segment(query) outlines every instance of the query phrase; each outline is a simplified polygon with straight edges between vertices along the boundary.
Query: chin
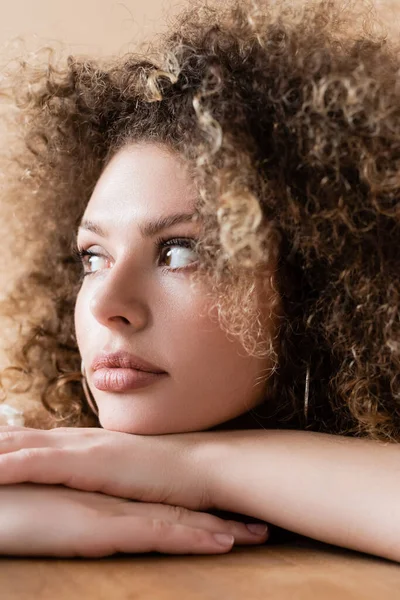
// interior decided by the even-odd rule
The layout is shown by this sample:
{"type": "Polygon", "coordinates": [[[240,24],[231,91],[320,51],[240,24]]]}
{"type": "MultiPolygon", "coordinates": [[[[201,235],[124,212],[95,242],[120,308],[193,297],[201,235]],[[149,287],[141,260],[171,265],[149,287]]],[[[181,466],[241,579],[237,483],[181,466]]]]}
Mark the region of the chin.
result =
{"type": "Polygon", "coordinates": [[[150,418],[142,419],[134,418],[131,414],[129,418],[125,415],[112,412],[105,413],[100,410],[99,415],[100,424],[103,429],[113,431],[138,435],[154,435],[154,436],[167,434],[199,432],[218,427],[215,423],[198,426],[188,423],[169,423],[164,419],[160,422],[156,422],[150,418]]]}
{"type": "Polygon", "coordinates": [[[146,428],[143,424],[138,423],[114,416],[106,415],[108,416],[102,416],[100,412],[99,419],[101,427],[106,430],[118,432],[125,433],[140,435],[150,434],[157,435],[157,433],[151,432],[150,433],[148,425],[146,428]]]}
{"type": "Polygon", "coordinates": [[[164,425],[163,427],[156,423],[152,422],[148,419],[136,419],[131,416],[127,418],[126,415],[111,413],[106,414],[99,412],[99,419],[101,427],[106,430],[137,435],[159,435],[173,433],[176,431],[171,431],[171,428],[164,425]]]}

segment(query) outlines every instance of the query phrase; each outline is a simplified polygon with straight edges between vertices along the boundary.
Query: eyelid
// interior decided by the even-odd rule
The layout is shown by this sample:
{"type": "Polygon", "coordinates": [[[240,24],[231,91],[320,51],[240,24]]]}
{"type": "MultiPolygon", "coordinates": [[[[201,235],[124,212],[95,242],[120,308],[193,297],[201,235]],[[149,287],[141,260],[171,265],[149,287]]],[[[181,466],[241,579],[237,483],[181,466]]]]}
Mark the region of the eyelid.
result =
{"type": "MultiPolygon", "coordinates": [[[[184,236],[178,237],[164,236],[156,239],[154,244],[157,251],[157,260],[159,261],[163,250],[168,249],[168,247],[182,247],[190,250],[194,250],[198,241],[197,237],[184,236]]],[[[85,264],[84,257],[88,257],[92,256],[104,258],[108,261],[108,253],[99,252],[93,251],[93,247],[96,247],[96,244],[91,245],[81,244],[77,241],[73,251],[74,259],[81,264],[84,270],[85,264]]],[[[162,266],[162,270],[174,272],[183,271],[191,268],[198,264],[198,259],[182,267],[169,267],[162,266]]],[[[97,271],[92,272],[88,271],[83,273],[83,277],[90,275],[96,275],[101,269],[97,271]]]]}

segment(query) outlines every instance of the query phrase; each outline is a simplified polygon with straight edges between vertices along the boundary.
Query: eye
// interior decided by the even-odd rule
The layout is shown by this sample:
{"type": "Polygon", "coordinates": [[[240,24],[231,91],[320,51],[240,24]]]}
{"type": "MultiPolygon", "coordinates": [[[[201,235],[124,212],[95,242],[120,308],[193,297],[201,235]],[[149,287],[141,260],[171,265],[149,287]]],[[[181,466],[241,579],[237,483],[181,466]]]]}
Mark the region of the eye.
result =
{"type": "MultiPolygon", "coordinates": [[[[92,260],[99,259],[106,259],[101,255],[96,253],[79,247],[76,247],[73,252],[74,260],[81,263],[84,268],[88,265],[92,266],[92,260]]],[[[97,271],[84,271],[82,274],[82,278],[87,276],[95,273],[97,271]]]]}
{"type": "MultiPolygon", "coordinates": [[[[198,261],[198,256],[194,249],[196,240],[192,238],[160,238],[155,241],[159,265],[166,264],[166,271],[177,271],[192,267],[198,261]]],[[[98,253],[75,246],[73,253],[73,259],[84,267],[83,278],[90,275],[96,274],[98,270],[101,270],[101,261],[108,261],[107,257],[98,253]],[[93,271],[93,267],[99,262],[98,268],[93,271]],[[86,271],[85,268],[90,268],[86,271]]]]}
{"type": "Polygon", "coordinates": [[[197,253],[194,250],[195,240],[188,238],[173,238],[171,239],[159,238],[156,242],[159,252],[159,262],[165,264],[171,270],[177,270],[187,268],[193,265],[198,259],[197,253]]]}

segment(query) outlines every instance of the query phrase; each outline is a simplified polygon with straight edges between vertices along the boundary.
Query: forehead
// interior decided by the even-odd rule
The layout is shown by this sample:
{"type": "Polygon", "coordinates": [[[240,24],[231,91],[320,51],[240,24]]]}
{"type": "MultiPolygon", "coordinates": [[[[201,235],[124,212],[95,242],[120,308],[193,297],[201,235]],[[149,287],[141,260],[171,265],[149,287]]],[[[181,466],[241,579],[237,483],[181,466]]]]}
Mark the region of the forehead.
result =
{"type": "Polygon", "coordinates": [[[194,185],[190,178],[188,169],[182,158],[167,148],[148,143],[126,145],[116,153],[109,162],[98,180],[85,213],[102,213],[130,214],[132,218],[138,218],[167,212],[171,210],[186,210],[194,207],[195,197],[195,190],[194,185]]]}

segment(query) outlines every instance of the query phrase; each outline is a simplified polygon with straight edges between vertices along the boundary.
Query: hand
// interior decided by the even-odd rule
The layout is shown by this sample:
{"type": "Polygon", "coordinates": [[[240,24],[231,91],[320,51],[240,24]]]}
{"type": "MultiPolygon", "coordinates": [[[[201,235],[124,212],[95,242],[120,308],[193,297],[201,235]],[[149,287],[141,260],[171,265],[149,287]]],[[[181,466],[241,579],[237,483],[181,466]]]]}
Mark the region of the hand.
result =
{"type": "Polygon", "coordinates": [[[252,545],[263,543],[269,535],[252,535],[244,524],[233,521],[225,521],[215,516],[167,505],[135,502],[98,493],[83,492],[60,486],[26,484],[0,486],[0,555],[83,557],[101,557],[119,553],[156,552],[172,554],[216,554],[230,552],[231,544],[220,546],[213,537],[213,533],[223,533],[232,534],[238,544],[252,545]]]}
{"type": "Polygon", "coordinates": [[[0,485],[28,482],[44,484],[58,484],[85,491],[96,491],[115,496],[149,502],[156,502],[177,505],[194,510],[206,510],[215,507],[208,495],[208,484],[207,479],[208,465],[200,466],[194,450],[202,432],[151,436],[136,435],[95,428],[58,428],[50,430],[41,430],[22,427],[2,426],[0,430],[0,485]]]}

